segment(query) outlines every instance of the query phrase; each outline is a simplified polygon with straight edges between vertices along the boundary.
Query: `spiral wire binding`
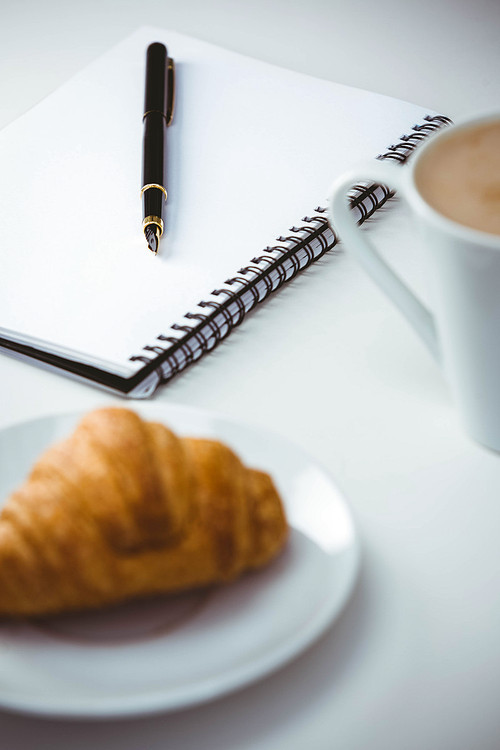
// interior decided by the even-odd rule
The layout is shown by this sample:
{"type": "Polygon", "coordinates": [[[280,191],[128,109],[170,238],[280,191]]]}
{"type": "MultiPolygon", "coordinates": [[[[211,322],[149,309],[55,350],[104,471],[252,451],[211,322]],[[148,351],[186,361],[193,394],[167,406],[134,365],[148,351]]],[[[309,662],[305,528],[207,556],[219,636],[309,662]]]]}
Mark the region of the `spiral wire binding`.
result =
{"type": "MultiPolygon", "coordinates": [[[[144,346],[141,354],[130,357],[130,361],[141,361],[149,370],[152,364],[158,364],[148,380],[148,392],[152,392],[157,386],[168,381],[206,353],[214,349],[246,316],[258,304],[337,245],[338,238],[329,225],[325,207],[317,207],[312,215],[303,217],[301,225],[290,228],[289,234],[277,238],[278,244],[266,247],[261,255],[253,258],[248,265],[240,269],[234,277],[227,280],[222,287],[213,291],[209,299],[198,302],[199,311],[185,314],[186,323],[171,325],[169,334],[160,334],[154,345],[144,346]]],[[[411,133],[401,136],[399,142],[390,146],[377,159],[394,161],[401,164],[406,162],[418,145],[433,132],[452,123],[448,117],[427,115],[421,124],[413,125],[411,133]]],[[[395,193],[384,186],[366,183],[354,186],[350,194],[351,207],[357,214],[358,224],[362,224],[395,193]]]]}

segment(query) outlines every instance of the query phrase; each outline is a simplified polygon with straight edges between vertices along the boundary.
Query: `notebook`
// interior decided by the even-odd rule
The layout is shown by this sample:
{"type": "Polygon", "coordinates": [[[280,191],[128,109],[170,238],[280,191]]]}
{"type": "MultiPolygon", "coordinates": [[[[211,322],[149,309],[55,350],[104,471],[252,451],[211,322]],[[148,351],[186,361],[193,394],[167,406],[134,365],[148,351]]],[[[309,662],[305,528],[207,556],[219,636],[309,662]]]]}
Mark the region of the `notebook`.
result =
{"type": "MultiPolygon", "coordinates": [[[[325,214],[326,195],[334,178],[352,164],[371,156],[403,162],[423,138],[449,121],[416,105],[276,67],[171,31],[142,27],[0,132],[0,351],[130,397],[147,397],[222,341],[254,308],[337,244],[325,214]],[[168,132],[169,162],[167,184],[166,231],[157,257],[148,251],[143,237],[140,193],[141,176],[142,120],[146,47],[153,41],[163,42],[176,63],[176,96],[174,118],[168,132]]],[[[362,222],[389,198],[387,189],[361,184],[352,191],[353,208],[362,222]]]]}

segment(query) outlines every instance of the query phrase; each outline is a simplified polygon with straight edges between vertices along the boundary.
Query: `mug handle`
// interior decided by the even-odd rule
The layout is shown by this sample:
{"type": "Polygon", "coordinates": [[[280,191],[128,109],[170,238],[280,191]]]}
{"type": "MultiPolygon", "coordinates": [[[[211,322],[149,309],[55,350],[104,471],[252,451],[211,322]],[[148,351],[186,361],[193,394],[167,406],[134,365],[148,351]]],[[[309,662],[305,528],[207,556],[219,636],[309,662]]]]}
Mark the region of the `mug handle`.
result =
{"type": "Polygon", "coordinates": [[[404,197],[407,193],[410,173],[407,168],[374,160],[349,171],[334,182],[330,190],[328,217],[332,227],[371,277],[399,309],[421,337],[436,360],[440,360],[439,344],[433,314],[417,298],[409,288],[382,258],[375,247],[358,225],[354,213],[349,206],[348,191],[361,182],[371,181],[399,190],[404,197]]]}

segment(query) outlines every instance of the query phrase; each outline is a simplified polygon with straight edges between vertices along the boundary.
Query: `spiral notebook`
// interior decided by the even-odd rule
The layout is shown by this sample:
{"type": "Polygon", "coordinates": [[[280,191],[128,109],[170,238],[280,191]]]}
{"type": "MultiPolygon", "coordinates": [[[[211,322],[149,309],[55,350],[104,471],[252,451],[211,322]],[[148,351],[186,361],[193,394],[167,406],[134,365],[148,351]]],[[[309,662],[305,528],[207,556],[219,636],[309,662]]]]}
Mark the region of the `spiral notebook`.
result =
{"type": "MultiPolygon", "coordinates": [[[[423,138],[449,121],[416,105],[285,70],[164,29],[142,28],[102,56],[0,133],[0,351],[130,397],[146,397],[216,346],[256,307],[337,244],[325,215],[326,193],[335,176],[358,160],[374,157],[404,162],[423,138]],[[149,253],[144,242],[140,201],[143,92],[146,48],[153,40],[165,43],[176,64],[176,98],[174,119],[168,133],[169,162],[166,231],[158,257],[149,253]]],[[[355,186],[352,196],[353,209],[363,222],[389,198],[388,192],[379,186],[355,186]]]]}

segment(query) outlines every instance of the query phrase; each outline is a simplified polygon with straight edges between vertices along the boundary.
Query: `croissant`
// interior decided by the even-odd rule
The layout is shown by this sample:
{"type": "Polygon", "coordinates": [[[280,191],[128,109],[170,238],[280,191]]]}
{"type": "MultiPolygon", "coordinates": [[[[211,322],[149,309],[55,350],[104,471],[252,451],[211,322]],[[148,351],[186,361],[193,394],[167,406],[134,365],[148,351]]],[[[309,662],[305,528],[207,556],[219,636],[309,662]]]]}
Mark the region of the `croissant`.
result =
{"type": "Polygon", "coordinates": [[[287,524],[281,500],[268,474],[247,468],[231,450],[219,441],[178,437],[161,423],[143,421],[135,412],[122,408],[103,408],[87,414],[70,437],[49,448],[38,460],[24,484],[10,495],[0,514],[0,616],[36,616],[101,607],[142,596],[179,591],[231,580],[251,569],[265,565],[282,549],[287,538],[287,524]]]}

